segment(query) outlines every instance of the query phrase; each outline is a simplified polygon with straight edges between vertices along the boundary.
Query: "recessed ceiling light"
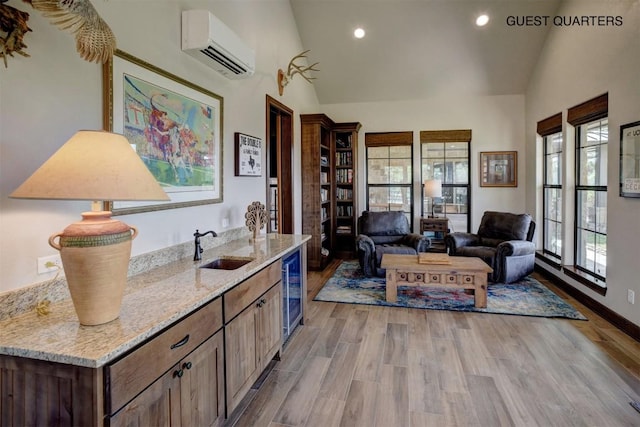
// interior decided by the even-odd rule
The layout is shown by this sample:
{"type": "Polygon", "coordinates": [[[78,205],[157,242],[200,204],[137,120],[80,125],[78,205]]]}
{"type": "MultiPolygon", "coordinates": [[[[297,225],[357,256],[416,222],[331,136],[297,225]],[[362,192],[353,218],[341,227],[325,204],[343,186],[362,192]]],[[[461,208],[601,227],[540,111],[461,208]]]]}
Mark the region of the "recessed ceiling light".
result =
{"type": "Polygon", "coordinates": [[[489,21],[489,16],[485,14],[481,14],[483,15],[478,16],[476,20],[476,25],[479,26],[485,26],[489,21]]]}
{"type": "Polygon", "coordinates": [[[358,28],[354,30],[354,36],[359,39],[363,38],[365,35],[365,30],[361,28],[358,28]]]}

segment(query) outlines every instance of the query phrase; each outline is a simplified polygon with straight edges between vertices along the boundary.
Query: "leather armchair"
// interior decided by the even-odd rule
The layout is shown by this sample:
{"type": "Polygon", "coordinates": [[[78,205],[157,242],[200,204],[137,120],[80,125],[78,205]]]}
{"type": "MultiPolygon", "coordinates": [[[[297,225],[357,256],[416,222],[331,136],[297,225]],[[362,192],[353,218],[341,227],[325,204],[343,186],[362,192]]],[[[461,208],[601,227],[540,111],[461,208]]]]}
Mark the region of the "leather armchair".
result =
{"type": "Polygon", "coordinates": [[[500,283],[512,283],[533,272],[535,261],[535,244],[532,242],[535,230],[535,224],[530,215],[488,211],[483,216],[477,234],[456,232],[446,235],[445,241],[449,254],[453,256],[464,256],[479,257],[494,269],[489,278],[489,281],[500,283]]]}
{"type": "Polygon", "coordinates": [[[409,222],[403,211],[378,212],[364,211],[358,220],[358,235],[355,242],[360,265],[364,274],[370,277],[374,276],[385,277],[387,270],[380,268],[383,253],[404,254],[412,254],[417,255],[418,252],[427,252],[431,244],[430,239],[417,233],[411,233],[409,222]]]}

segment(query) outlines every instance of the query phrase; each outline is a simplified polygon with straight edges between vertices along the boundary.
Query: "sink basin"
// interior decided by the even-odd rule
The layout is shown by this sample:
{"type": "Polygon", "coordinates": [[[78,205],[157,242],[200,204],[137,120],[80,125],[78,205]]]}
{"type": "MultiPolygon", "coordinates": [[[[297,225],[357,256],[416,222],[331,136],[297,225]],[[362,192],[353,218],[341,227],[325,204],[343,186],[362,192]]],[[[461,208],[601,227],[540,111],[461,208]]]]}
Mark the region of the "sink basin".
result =
{"type": "Polygon", "coordinates": [[[219,258],[199,267],[202,268],[213,269],[230,270],[234,270],[254,260],[254,258],[244,257],[230,257],[226,258],[219,258]]]}

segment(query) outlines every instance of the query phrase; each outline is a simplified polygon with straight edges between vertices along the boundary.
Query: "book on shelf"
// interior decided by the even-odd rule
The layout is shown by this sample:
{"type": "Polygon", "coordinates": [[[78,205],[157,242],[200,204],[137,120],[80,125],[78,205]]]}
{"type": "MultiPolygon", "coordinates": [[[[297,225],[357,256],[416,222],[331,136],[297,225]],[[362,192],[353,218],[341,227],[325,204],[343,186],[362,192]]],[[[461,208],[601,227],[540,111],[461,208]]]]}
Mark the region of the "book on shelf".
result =
{"type": "Polygon", "coordinates": [[[348,166],[352,165],[352,153],[350,152],[337,152],[336,155],[336,164],[339,166],[348,166]]]}
{"type": "Polygon", "coordinates": [[[351,148],[351,138],[352,138],[351,134],[345,134],[343,135],[338,135],[336,138],[336,146],[340,148],[351,148]]]}
{"type": "Polygon", "coordinates": [[[352,232],[352,227],[348,225],[343,225],[345,226],[338,226],[336,229],[336,234],[351,234],[352,232]]]}
{"type": "Polygon", "coordinates": [[[353,196],[353,190],[349,188],[337,188],[336,191],[336,196],[337,200],[351,200],[353,196]]]}
{"type": "Polygon", "coordinates": [[[345,206],[343,205],[339,205],[341,206],[337,206],[337,216],[342,217],[349,217],[353,216],[353,207],[350,205],[345,206]]]}
{"type": "Polygon", "coordinates": [[[351,169],[340,169],[336,170],[336,179],[339,184],[352,184],[353,182],[353,170],[351,169]]]}

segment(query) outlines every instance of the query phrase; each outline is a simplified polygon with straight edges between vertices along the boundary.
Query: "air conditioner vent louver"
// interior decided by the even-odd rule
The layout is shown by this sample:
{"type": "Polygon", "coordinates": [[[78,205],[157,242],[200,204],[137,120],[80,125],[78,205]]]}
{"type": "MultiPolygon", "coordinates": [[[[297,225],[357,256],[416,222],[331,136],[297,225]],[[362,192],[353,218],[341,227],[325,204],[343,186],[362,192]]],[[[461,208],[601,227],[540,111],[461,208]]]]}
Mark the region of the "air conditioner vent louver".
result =
{"type": "Polygon", "coordinates": [[[205,10],[192,10],[182,12],[182,50],[230,79],[239,79],[249,77],[255,73],[255,53],[229,28],[210,12],[205,10]]]}
{"type": "Polygon", "coordinates": [[[212,46],[210,46],[206,49],[202,49],[201,52],[205,55],[209,57],[223,66],[227,68],[234,73],[238,75],[247,73],[247,69],[236,63],[221,52],[216,49],[212,46]]]}

